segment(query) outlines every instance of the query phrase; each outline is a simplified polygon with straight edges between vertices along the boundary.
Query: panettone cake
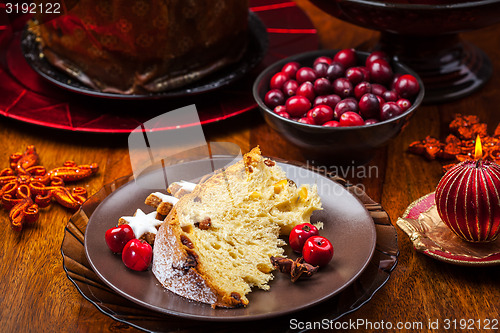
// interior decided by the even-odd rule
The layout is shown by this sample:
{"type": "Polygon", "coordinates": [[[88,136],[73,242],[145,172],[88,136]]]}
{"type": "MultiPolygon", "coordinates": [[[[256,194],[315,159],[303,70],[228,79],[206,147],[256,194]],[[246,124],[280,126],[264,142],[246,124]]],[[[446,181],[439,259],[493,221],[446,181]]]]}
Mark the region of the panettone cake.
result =
{"type": "Polygon", "coordinates": [[[66,9],[65,14],[30,28],[37,34],[43,56],[53,65],[92,88],[102,92],[124,94],[139,94],[159,92],[180,87],[195,81],[227,65],[238,61],[245,51],[247,40],[248,10],[248,0],[126,0],[63,0],[62,8],[66,9]]]}

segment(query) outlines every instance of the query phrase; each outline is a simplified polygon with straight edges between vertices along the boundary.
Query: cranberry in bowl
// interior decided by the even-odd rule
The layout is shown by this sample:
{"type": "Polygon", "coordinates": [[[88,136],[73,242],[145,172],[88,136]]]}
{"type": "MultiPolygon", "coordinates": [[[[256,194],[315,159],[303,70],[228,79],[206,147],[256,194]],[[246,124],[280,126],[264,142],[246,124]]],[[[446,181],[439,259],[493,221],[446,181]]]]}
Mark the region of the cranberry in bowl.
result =
{"type": "Polygon", "coordinates": [[[377,150],[396,137],[421,103],[424,96],[424,87],[421,79],[414,71],[379,51],[371,53],[350,49],[342,50],[321,50],[308,52],[292,56],[277,62],[265,69],[257,78],[253,86],[253,95],[264,118],[270,127],[291,143],[301,148],[305,157],[319,162],[341,164],[362,164],[368,162],[375,154],[377,150]],[[283,73],[289,80],[283,80],[283,87],[297,86],[297,90],[271,88],[270,81],[278,73],[283,73]],[[291,63],[299,65],[297,72],[284,71],[291,63]],[[300,72],[300,77],[295,76],[300,72]]]}

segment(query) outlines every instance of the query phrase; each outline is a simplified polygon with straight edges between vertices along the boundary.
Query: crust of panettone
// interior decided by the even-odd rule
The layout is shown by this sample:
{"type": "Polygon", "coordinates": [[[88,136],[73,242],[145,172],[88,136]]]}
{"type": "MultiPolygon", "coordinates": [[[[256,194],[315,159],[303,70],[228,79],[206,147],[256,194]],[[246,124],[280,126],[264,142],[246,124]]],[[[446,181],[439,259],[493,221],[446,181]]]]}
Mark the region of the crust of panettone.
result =
{"type": "Polygon", "coordinates": [[[229,294],[219,289],[211,282],[211,278],[207,275],[203,267],[203,263],[198,260],[197,249],[195,244],[193,244],[189,238],[189,233],[184,232],[180,226],[177,213],[174,208],[160,227],[156,238],[154,250],[154,259],[152,269],[153,273],[163,286],[167,289],[181,296],[197,301],[209,304],[213,307],[225,307],[230,308],[244,306],[249,302],[245,298],[236,293],[229,294]]]}

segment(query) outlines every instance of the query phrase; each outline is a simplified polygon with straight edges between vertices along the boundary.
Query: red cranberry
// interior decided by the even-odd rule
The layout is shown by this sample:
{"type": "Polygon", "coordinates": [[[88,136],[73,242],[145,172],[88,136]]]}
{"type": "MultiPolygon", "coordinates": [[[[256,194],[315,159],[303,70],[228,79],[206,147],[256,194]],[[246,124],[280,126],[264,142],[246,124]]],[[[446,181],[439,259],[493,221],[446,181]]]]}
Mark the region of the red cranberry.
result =
{"type": "Polygon", "coordinates": [[[282,90],[285,96],[285,97],[289,97],[295,95],[299,85],[298,84],[295,80],[287,80],[283,85],[282,90]]]}
{"type": "Polygon", "coordinates": [[[314,121],[311,118],[307,117],[303,117],[299,119],[298,122],[306,124],[314,125],[314,121]]]}
{"type": "Polygon", "coordinates": [[[372,93],[379,96],[383,96],[383,94],[387,89],[386,87],[380,84],[374,83],[371,84],[372,89],[372,93]]]}
{"type": "Polygon", "coordinates": [[[386,102],[381,96],[377,95],[376,96],[379,101],[380,106],[381,106],[386,102]]]}
{"type": "Polygon", "coordinates": [[[314,83],[314,91],[316,94],[317,95],[326,95],[331,93],[332,92],[332,88],[331,84],[329,80],[325,78],[318,78],[314,83]]]}
{"type": "Polygon", "coordinates": [[[395,84],[397,81],[403,74],[399,73],[394,73],[394,74],[390,87],[391,90],[395,90],[394,88],[395,84]]]}
{"type": "Polygon", "coordinates": [[[334,109],[334,117],[335,119],[339,119],[343,113],[348,112],[357,112],[358,110],[358,105],[357,101],[353,98],[346,98],[337,103],[337,104],[334,109]]]}
{"type": "Polygon", "coordinates": [[[283,66],[281,72],[285,73],[289,78],[290,79],[295,79],[296,77],[296,73],[301,66],[300,65],[298,62],[289,62],[283,66]]]}
{"type": "Polygon", "coordinates": [[[332,59],[328,57],[324,56],[319,56],[321,57],[316,58],[314,62],[314,66],[315,65],[319,63],[324,63],[328,65],[330,65],[332,61],[332,59]]]}
{"type": "Polygon", "coordinates": [[[380,114],[380,119],[383,120],[387,120],[397,116],[403,113],[402,109],[395,103],[397,102],[386,102],[384,105],[383,103],[380,114]]]}
{"type": "MultiPolygon", "coordinates": [[[[312,110],[311,108],[306,114],[305,117],[309,118],[309,119],[313,120],[312,117],[312,112],[311,114],[312,110]]],[[[314,121],[313,122],[314,124],[314,121]]]]}
{"type": "Polygon", "coordinates": [[[278,115],[287,119],[290,119],[290,115],[287,113],[289,112],[283,111],[275,113],[278,114],[278,115]]]}
{"type": "Polygon", "coordinates": [[[110,249],[114,253],[122,253],[124,247],[130,240],[135,238],[134,232],[131,227],[127,224],[123,224],[109,229],[105,233],[105,239],[106,243],[110,249]]]}
{"type": "Polygon", "coordinates": [[[399,99],[396,103],[403,111],[403,112],[407,110],[411,107],[411,102],[409,100],[405,99],[399,99]]]}
{"type": "Polygon", "coordinates": [[[374,51],[368,56],[365,62],[365,66],[369,68],[371,64],[374,60],[379,59],[385,59],[383,60],[389,61],[389,58],[385,52],[381,51],[374,51]]]}
{"type": "Polygon", "coordinates": [[[369,125],[378,123],[379,121],[376,119],[366,119],[364,123],[365,125],[369,125]]]}
{"type": "Polygon", "coordinates": [[[361,66],[360,67],[356,67],[358,68],[363,72],[364,76],[364,81],[370,81],[370,73],[367,67],[361,66]]]}
{"type": "Polygon", "coordinates": [[[377,117],[380,113],[380,106],[379,101],[376,96],[376,95],[369,93],[363,95],[360,99],[358,104],[359,108],[359,112],[365,119],[368,118],[373,118],[377,117]]]}
{"type": "Polygon", "coordinates": [[[394,88],[399,95],[403,98],[409,99],[410,98],[418,94],[418,93],[420,89],[419,84],[417,80],[414,76],[407,74],[406,75],[402,75],[396,82],[394,86],[394,88]]]}
{"type": "Polygon", "coordinates": [[[296,253],[301,253],[305,243],[308,238],[319,235],[318,229],[313,225],[309,223],[303,223],[295,226],[290,233],[289,238],[289,244],[293,251],[298,252],[296,253]]]}
{"type": "Polygon", "coordinates": [[[342,114],[339,121],[341,127],[361,126],[365,124],[363,119],[358,113],[349,111],[342,114]]]}
{"type": "Polygon", "coordinates": [[[337,78],[332,84],[333,89],[334,93],[338,95],[342,98],[345,98],[350,96],[353,92],[353,87],[350,81],[345,78],[337,78]]]}
{"type": "Polygon", "coordinates": [[[355,85],[365,80],[366,80],[363,70],[360,69],[360,67],[351,67],[346,71],[345,76],[353,85],[355,85]]]}
{"type": "Polygon", "coordinates": [[[323,124],[324,127],[340,127],[340,123],[337,121],[331,120],[333,121],[329,121],[323,124]]]}
{"type": "Polygon", "coordinates": [[[329,65],[325,63],[321,62],[319,63],[314,65],[313,68],[314,72],[315,72],[317,77],[319,78],[323,78],[327,76],[327,72],[329,65]]]}
{"type": "Polygon", "coordinates": [[[286,106],[282,105],[279,105],[275,107],[273,111],[276,113],[282,112],[286,112],[286,106]]]}
{"type": "Polygon", "coordinates": [[[326,96],[317,96],[314,101],[313,104],[313,106],[322,105],[326,105],[326,96]]]}
{"type": "Polygon", "coordinates": [[[272,89],[267,92],[264,99],[264,103],[270,108],[273,109],[277,106],[279,105],[283,105],[285,103],[285,99],[284,95],[281,90],[276,89],[272,89]]]}
{"type": "Polygon", "coordinates": [[[373,82],[382,83],[388,83],[392,80],[393,73],[392,69],[388,62],[384,59],[375,59],[368,68],[370,72],[370,77],[373,82]]]}
{"type": "Polygon", "coordinates": [[[316,97],[315,101],[314,102],[314,106],[321,105],[326,105],[334,109],[337,104],[337,103],[341,101],[341,99],[338,95],[332,94],[330,95],[320,96],[316,97]]]}
{"type": "Polygon", "coordinates": [[[311,102],[315,100],[316,95],[314,91],[314,86],[311,82],[307,81],[303,83],[302,83],[297,90],[296,95],[299,96],[304,96],[310,100],[311,102]]]}
{"type": "Polygon", "coordinates": [[[287,75],[285,73],[279,72],[278,72],[271,78],[270,83],[270,89],[281,89],[284,83],[289,80],[287,75]]]}
{"type": "Polygon", "coordinates": [[[399,98],[399,97],[396,91],[392,90],[386,90],[382,95],[385,101],[392,101],[394,102],[398,100],[399,98]]]}
{"type": "Polygon", "coordinates": [[[333,110],[329,106],[323,105],[318,105],[311,109],[308,113],[308,118],[312,119],[316,125],[321,125],[333,119],[333,110]]]}
{"type": "Polygon", "coordinates": [[[333,81],[338,78],[343,77],[345,73],[345,69],[343,65],[337,62],[332,62],[330,66],[328,67],[326,77],[331,81],[333,81]]]}
{"type": "Polygon", "coordinates": [[[314,82],[316,78],[316,74],[312,68],[308,67],[303,67],[299,69],[296,74],[296,79],[299,84],[301,84],[307,81],[314,82]]]}
{"type": "Polygon", "coordinates": [[[300,117],[307,113],[307,112],[311,107],[311,102],[306,97],[302,96],[291,96],[286,102],[286,107],[287,111],[291,117],[300,117]]]}
{"type": "Polygon", "coordinates": [[[360,99],[364,94],[373,92],[372,91],[372,86],[369,82],[365,81],[362,82],[355,86],[354,91],[354,96],[358,99],[360,99]]]}
{"type": "Polygon", "coordinates": [[[340,51],[333,57],[333,61],[341,63],[344,67],[345,68],[347,68],[352,67],[356,65],[356,54],[354,49],[344,49],[340,51]]]}
{"type": "Polygon", "coordinates": [[[149,266],[152,260],[153,253],[152,248],[147,242],[136,239],[131,239],[125,246],[122,253],[122,260],[126,267],[133,270],[138,271],[145,271],[149,266]]]}

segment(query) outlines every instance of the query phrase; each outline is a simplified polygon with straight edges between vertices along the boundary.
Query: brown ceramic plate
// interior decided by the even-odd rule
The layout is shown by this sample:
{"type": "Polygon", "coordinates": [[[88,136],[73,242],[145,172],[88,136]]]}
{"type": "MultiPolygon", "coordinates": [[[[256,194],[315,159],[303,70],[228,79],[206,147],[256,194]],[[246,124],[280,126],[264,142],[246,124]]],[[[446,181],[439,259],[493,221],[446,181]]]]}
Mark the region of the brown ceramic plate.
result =
{"type": "MultiPolygon", "coordinates": [[[[313,213],[312,221],[324,221],[324,229],[319,233],[329,239],[335,247],[334,257],[330,264],[308,280],[302,280],[294,284],[284,274],[276,273],[270,291],[255,290],[248,295],[250,303],[246,308],[232,309],[213,309],[208,305],[188,300],[172,293],[161,286],[150,271],[136,272],[127,269],[121,261],[120,256],[112,254],[107,247],[104,238],[105,231],[116,224],[120,216],[133,214],[138,207],[149,213],[152,209],[143,203],[148,194],[157,189],[142,189],[133,181],[124,185],[110,195],[99,205],[90,218],[85,233],[85,252],[91,266],[102,281],[119,294],[130,300],[147,308],[163,313],[192,319],[212,321],[243,321],[270,318],[302,310],[326,300],[339,293],[352,283],[363,271],[369,263],[374,251],[376,242],[376,233],[373,221],[362,203],[342,186],[326,177],[307,169],[286,163],[279,163],[289,177],[299,184],[317,184],[324,210],[313,213]]],[[[213,165],[217,169],[230,161],[226,158],[214,158],[210,160],[200,160],[167,167],[169,182],[180,180],[196,180],[202,176],[202,172],[213,165]]],[[[154,179],[163,180],[164,171],[158,168],[145,176],[154,179]]],[[[295,259],[295,254],[286,246],[286,254],[295,259]]]]}

